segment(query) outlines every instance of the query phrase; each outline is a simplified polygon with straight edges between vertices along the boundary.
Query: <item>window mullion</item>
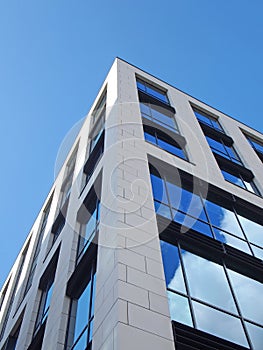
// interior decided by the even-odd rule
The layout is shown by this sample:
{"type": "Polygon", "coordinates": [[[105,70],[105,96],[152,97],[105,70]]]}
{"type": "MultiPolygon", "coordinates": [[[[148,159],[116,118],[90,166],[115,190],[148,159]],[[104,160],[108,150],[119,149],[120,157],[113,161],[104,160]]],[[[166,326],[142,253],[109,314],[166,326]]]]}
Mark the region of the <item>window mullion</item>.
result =
{"type": "Polygon", "coordinates": [[[229,277],[225,263],[224,259],[223,261],[222,259],[222,265],[228,282],[232,296],[234,300],[235,305],[237,309],[240,321],[241,321],[242,327],[243,327],[246,338],[251,349],[253,349],[253,346],[250,339],[248,332],[246,328],[245,322],[240,308],[239,305],[237,298],[236,298],[234,290],[232,286],[231,281],[229,277]]]}
{"type": "Polygon", "coordinates": [[[189,286],[187,278],[187,275],[185,270],[184,263],[182,256],[180,243],[178,241],[178,251],[180,259],[182,269],[183,279],[184,277],[185,286],[187,294],[188,301],[191,315],[193,324],[193,327],[197,329],[197,324],[196,320],[192,303],[192,300],[189,286]]]}

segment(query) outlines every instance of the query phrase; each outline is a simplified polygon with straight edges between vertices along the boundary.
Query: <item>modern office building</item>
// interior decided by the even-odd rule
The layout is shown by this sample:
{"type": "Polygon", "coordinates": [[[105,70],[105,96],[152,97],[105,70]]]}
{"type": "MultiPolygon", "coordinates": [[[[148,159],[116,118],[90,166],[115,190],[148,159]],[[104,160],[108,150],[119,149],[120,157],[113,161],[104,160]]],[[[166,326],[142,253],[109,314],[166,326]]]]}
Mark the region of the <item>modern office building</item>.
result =
{"type": "Polygon", "coordinates": [[[1,290],[0,299],[0,350],[135,350],[193,350],[197,349],[206,350],[263,350],[263,336],[262,282],[263,276],[263,209],[263,135],[249,127],[118,58],[114,62],[90,111],[1,290]]]}

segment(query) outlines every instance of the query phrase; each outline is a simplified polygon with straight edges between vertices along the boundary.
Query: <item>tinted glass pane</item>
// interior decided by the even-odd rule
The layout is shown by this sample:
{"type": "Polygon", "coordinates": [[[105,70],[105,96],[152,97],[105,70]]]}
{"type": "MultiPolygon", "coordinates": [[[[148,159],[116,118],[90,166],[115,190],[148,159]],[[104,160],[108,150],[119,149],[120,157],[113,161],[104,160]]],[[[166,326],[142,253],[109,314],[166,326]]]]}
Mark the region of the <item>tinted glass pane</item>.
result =
{"type": "Polygon", "coordinates": [[[145,140],[154,144],[156,144],[156,140],[155,136],[154,136],[150,134],[145,132],[144,135],[145,136],[145,140]]]}
{"type": "Polygon", "coordinates": [[[243,180],[245,187],[247,190],[256,194],[260,195],[260,194],[257,188],[253,182],[254,181],[248,182],[243,180]]]}
{"type": "Polygon", "coordinates": [[[216,238],[217,240],[227,244],[235,248],[243,251],[249,254],[251,254],[251,252],[249,248],[248,243],[223,231],[219,230],[214,228],[213,230],[216,238]]]}
{"type": "Polygon", "coordinates": [[[162,202],[167,203],[168,203],[167,197],[165,189],[164,181],[160,178],[156,176],[151,174],[151,180],[153,192],[154,198],[162,202]]]}
{"type": "Polygon", "coordinates": [[[229,173],[223,170],[221,170],[223,175],[225,179],[226,180],[240,187],[245,188],[246,188],[243,182],[239,177],[229,173]]]}
{"type": "Polygon", "coordinates": [[[191,296],[197,298],[206,302],[217,306],[223,309],[233,312],[237,312],[226,276],[224,270],[222,266],[210,261],[188,252],[184,252],[182,255],[185,268],[191,296]]]}
{"type": "Polygon", "coordinates": [[[148,105],[143,103],[140,103],[140,109],[142,113],[149,115],[151,114],[150,111],[150,109],[148,105]]]}
{"type": "Polygon", "coordinates": [[[207,124],[211,126],[213,126],[209,118],[208,118],[204,115],[203,115],[197,111],[194,111],[195,114],[198,120],[207,124]]]}
{"type": "Polygon", "coordinates": [[[174,221],[180,224],[183,224],[185,220],[186,216],[186,214],[180,212],[175,210],[172,211],[173,221],[174,221]]]}
{"type": "Polygon", "coordinates": [[[256,223],[240,215],[238,215],[241,225],[249,241],[256,244],[260,246],[263,246],[263,229],[262,225],[256,223]]]}
{"type": "Polygon", "coordinates": [[[137,85],[138,89],[143,90],[141,91],[145,91],[145,86],[142,82],[138,81],[137,80],[137,85]]]}
{"type": "Polygon", "coordinates": [[[45,315],[46,314],[48,310],[50,305],[51,299],[53,288],[53,282],[52,284],[49,288],[46,295],[45,305],[44,306],[43,315],[45,315]]]}
{"type": "Polygon", "coordinates": [[[181,227],[181,232],[183,232],[183,233],[188,231],[188,228],[196,231],[202,234],[209,236],[213,239],[213,237],[210,226],[204,222],[196,219],[178,211],[174,210],[173,211],[173,221],[178,222],[178,223],[183,225],[182,229],[181,227]]]}
{"type": "Polygon", "coordinates": [[[93,319],[90,323],[89,334],[89,342],[91,342],[93,334],[93,323],[94,325],[93,319]]]}
{"type": "Polygon", "coordinates": [[[170,311],[171,319],[187,325],[189,326],[193,326],[192,320],[190,312],[189,303],[187,298],[177,294],[167,291],[169,306],[170,311]]]}
{"type": "Polygon", "coordinates": [[[263,260],[263,249],[257,247],[253,245],[251,245],[252,250],[255,256],[260,259],[263,260]]]}
{"type": "Polygon", "coordinates": [[[241,228],[235,215],[234,212],[231,211],[212,202],[208,200],[205,200],[205,205],[208,215],[209,219],[213,226],[215,226],[221,229],[229,232],[237,236],[244,238],[241,228]]]}
{"type": "Polygon", "coordinates": [[[221,142],[215,140],[207,136],[206,137],[206,138],[211,148],[217,150],[223,154],[221,155],[227,156],[227,158],[229,158],[226,152],[226,150],[224,146],[221,142]]]}
{"type": "Polygon", "coordinates": [[[209,125],[209,126],[219,130],[222,131],[223,131],[220,125],[217,120],[216,120],[211,117],[204,115],[200,112],[196,110],[194,110],[194,112],[198,120],[204,123],[209,125]]]}
{"type": "Polygon", "coordinates": [[[169,116],[168,116],[153,108],[151,110],[153,118],[158,120],[163,123],[175,128],[175,123],[174,119],[169,116]]]}
{"type": "Polygon", "coordinates": [[[73,350],[84,350],[86,349],[87,341],[87,329],[82,335],[81,337],[72,349],[73,350]]]}
{"type": "Polygon", "coordinates": [[[168,102],[168,100],[165,93],[152,86],[148,85],[146,87],[146,92],[151,95],[165,102],[168,102]]]}
{"type": "Polygon", "coordinates": [[[91,282],[89,282],[89,283],[78,300],[77,305],[76,321],[75,326],[74,338],[74,342],[75,342],[77,338],[83,330],[88,323],[89,317],[90,298],[91,286],[91,282]]]}
{"type": "Polygon", "coordinates": [[[95,209],[91,216],[85,227],[85,239],[88,240],[91,235],[94,231],[96,227],[97,220],[96,217],[97,213],[95,209]]]}
{"type": "Polygon", "coordinates": [[[165,141],[158,139],[158,143],[159,147],[160,147],[165,150],[175,155],[180,157],[181,158],[186,159],[185,154],[183,150],[175,146],[170,144],[165,141]]]}
{"type": "Polygon", "coordinates": [[[220,126],[219,122],[213,119],[211,119],[211,123],[214,128],[217,129],[221,131],[223,131],[222,127],[220,126]]]}
{"type": "Polygon", "coordinates": [[[171,219],[171,214],[170,207],[166,205],[159,202],[154,201],[156,202],[154,202],[155,208],[155,210],[157,214],[165,217],[171,220],[172,218],[171,219]]]}
{"type": "Polygon", "coordinates": [[[259,307],[259,301],[261,300],[263,293],[263,285],[259,282],[231,270],[228,270],[232,286],[233,286],[235,295],[236,295],[243,317],[247,318],[256,322],[263,325],[263,312],[261,307],[259,307]]]}
{"type": "Polygon", "coordinates": [[[226,149],[231,158],[238,160],[238,162],[239,162],[241,163],[237,154],[233,148],[228,146],[225,146],[226,149]]]}
{"type": "Polygon", "coordinates": [[[95,299],[96,283],[96,273],[93,277],[93,284],[92,293],[91,308],[91,316],[95,315],[94,314],[95,299]]]}
{"type": "Polygon", "coordinates": [[[263,328],[259,327],[256,326],[248,322],[245,322],[248,332],[254,348],[254,350],[262,350],[263,338],[263,328]]]}
{"type": "Polygon", "coordinates": [[[205,221],[207,221],[207,219],[206,215],[204,211],[202,202],[199,196],[183,188],[173,184],[167,182],[167,187],[171,204],[173,207],[182,211],[197,218],[199,218],[205,221]]]}
{"type": "Polygon", "coordinates": [[[166,282],[167,288],[168,288],[186,293],[185,285],[182,272],[181,266],[178,249],[177,247],[164,241],[160,241],[161,246],[161,250],[163,263],[166,282]]]}
{"type": "Polygon", "coordinates": [[[199,232],[200,233],[210,237],[213,238],[213,237],[210,226],[206,223],[199,220],[198,220],[188,217],[186,221],[185,222],[186,225],[190,225],[188,224],[192,225],[188,227],[190,227],[194,230],[199,232]]]}
{"type": "Polygon", "coordinates": [[[227,340],[234,342],[243,346],[248,346],[246,338],[240,320],[234,317],[201,304],[193,301],[193,306],[197,324],[197,328],[204,331],[227,340]]]}
{"type": "Polygon", "coordinates": [[[181,199],[182,195],[182,188],[178,186],[167,181],[166,180],[166,184],[169,197],[170,202],[172,207],[177,208],[181,207],[180,206],[181,199]]]}
{"type": "Polygon", "coordinates": [[[263,153],[263,145],[256,141],[250,138],[248,138],[248,139],[254,148],[261,153],[263,153]]]}

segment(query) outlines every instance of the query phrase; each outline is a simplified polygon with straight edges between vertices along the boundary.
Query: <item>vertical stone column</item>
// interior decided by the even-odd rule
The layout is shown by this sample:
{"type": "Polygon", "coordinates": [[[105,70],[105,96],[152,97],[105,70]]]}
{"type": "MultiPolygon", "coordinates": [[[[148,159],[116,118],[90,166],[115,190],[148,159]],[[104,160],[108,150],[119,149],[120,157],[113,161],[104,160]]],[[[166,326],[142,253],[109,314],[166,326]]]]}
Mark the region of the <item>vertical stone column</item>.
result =
{"type": "MultiPolygon", "coordinates": [[[[118,82],[117,87],[117,97],[107,116],[106,147],[103,164],[102,203],[100,233],[98,257],[98,275],[95,308],[94,339],[93,344],[93,350],[106,349],[122,350],[137,349],[154,349],[170,350],[174,349],[171,322],[169,313],[157,226],[152,196],[147,156],[144,144],[143,131],[137,96],[134,72],[124,62],[117,60],[114,66],[114,74],[108,81],[108,92],[112,95],[111,84],[111,79],[118,82]]],[[[108,102],[114,96],[108,94],[108,102]]]]}

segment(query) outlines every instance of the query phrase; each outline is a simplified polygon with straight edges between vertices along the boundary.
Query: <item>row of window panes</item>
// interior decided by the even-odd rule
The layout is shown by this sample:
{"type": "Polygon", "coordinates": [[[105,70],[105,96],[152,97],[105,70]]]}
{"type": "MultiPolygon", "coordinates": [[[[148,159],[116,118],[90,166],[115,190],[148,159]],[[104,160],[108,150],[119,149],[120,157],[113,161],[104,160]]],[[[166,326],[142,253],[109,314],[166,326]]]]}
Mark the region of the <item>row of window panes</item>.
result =
{"type": "Polygon", "coordinates": [[[253,138],[247,135],[246,136],[246,137],[248,141],[253,148],[254,149],[261,160],[263,163],[263,143],[259,142],[261,141],[256,140],[253,138]]]}
{"type": "Polygon", "coordinates": [[[166,92],[161,90],[161,89],[154,86],[142,80],[138,79],[137,80],[137,86],[138,90],[142,91],[155,98],[165,103],[169,104],[169,101],[167,97],[166,92]]]}
{"type": "Polygon", "coordinates": [[[258,301],[263,292],[263,288],[262,284],[225,267],[163,241],[161,241],[161,248],[165,274],[171,317],[177,321],[236,343],[248,347],[252,342],[254,350],[261,350],[263,335],[263,314],[259,308],[258,301]],[[245,327],[248,334],[248,339],[244,329],[245,327]]]}
{"type": "Polygon", "coordinates": [[[68,340],[68,348],[71,350],[88,349],[88,347],[91,343],[92,339],[93,324],[94,314],[94,308],[96,280],[96,276],[95,271],[92,271],[90,280],[86,287],[79,298],[75,300],[72,300],[73,308],[70,309],[75,310],[74,315],[71,319],[72,325],[74,330],[74,334],[72,338],[68,340]]]}
{"type": "Polygon", "coordinates": [[[165,109],[148,103],[144,103],[140,102],[140,108],[142,117],[143,117],[150,120],[155,123],[160,125],[174,132],[175,132],[179,133],[177,124],[176,123],[174,117],[173,117],[167,113],[165,109]]]}
{"type": "Polygon", "coordinates": [[[38,314],[36,323],[35,328],[35,333],[34,331],[35,335],[41,326],[46,320],[48,316],[53,289],[54,280],[52,279],[47,285],[46,289],[42,291],[38,314]]]}
{"type": "Polygon", "coordinates": [[[225,208],[198,194],[194,194],[186,189],[183,188],[179,185],[173,184],[154,175],[151,175],[152,185],[155,203],[155,207],[157,214],[164,216],[180,224],[187,229],[191,228],[203,234],[234,247],[247,253],[263,259],[263,243],[262,226],[251,219],[249,219],[237,213],[232,205],[231,209],[225,208]]]}
{"type": "Polygon", "coordinates": [[[206,138],[209,145],[212,151],[238,164],[242,165],[242,163],[239,157],[233,147],[227,146],[224,144],[223,140],[216,140],[206,135],[206,138]]]}
{"type": "Polygon", "coordinates": [[[240,187],[258,195],[260,195],[260,193],[257,187],[253,181],[252,179],[249,183],[249,181],[245,181],[243,178],[241,174],[237,173],[238,174],[233,174],[225,170],[221,170],[225,180],[230,182],[240,187]]]}
{"type": "Polygon", "coordinates": [[[220,124],[219,123],[216,119],[211,117],[204,113],[195,109],[193,109],[194,112],[198,121],[207,125],[211,127],[212,128],[224,133],[224,131],[220,124]]]}
{"type": "MultiPolygon", "coordinates": [[[[143,117],[148,119],[175,132],[179,133],[178,128],[176,124],[175,119],[163,113],[164,109],[160,112],[160,107],[149,104],[143,103],[141,101],[140,105],[141,113],[143,117]]],[[[208,136],[205,136],[212,151],[238,164],[242,165],[242,162],[233,147],[227,146],[224,144],[223,140],[218,141],[208,136]]],[[[225,171],[221,171],[225,179],[240,187],[245,189],[258,195],[260,195],[259,191],[253,181],[249,182],[244,181],[240,174],[232,175],[225,171]]],[[[186,160],[186,153],[181,149],[170,145],[155,138],[151,135],[145,133],[146,140],[157,145],[162,148],[186,160]],[[164,144],[161,146],[160,144],[164,144]]],[[[217,120],[199,111],[194,109],[194,112],[198,120],[221,132],[224,132],[221,126],[217,120]]],[[[138,88],[144,91],[142,81],[136,83],[138,88]]]]}
{"type": "Polygon", "coordinates": [[[97,199],[96,204],[92,210],[93,211],[89,213],[89,218],[86,224],[81,225],[79,240],[78,247],[77,262],[78,262],[90,245],[93,239],[98,231],[98,227],[100,218],[100,203],[97,199]]]}
{"type": "Polygon", "coordinates": [[[7,324],[13,305],[14,299],[16,295],[17,289],[20,279],[23,269],[30,241],[29,241],[26,247],[22,253],[20,260],[17,274],[13,287],[9,301],[4,316],[2,320],[1,326],[0,337],[0,341],[1,341],[4,335],[7,324]]]}
{"type": "Polygon", "coordinates": [[[100,99],[97,105],[92,113],[93,119],[93,124],[95,124],[98,119],[105,118],[106,108],[106,103],[107,93],[105,92],[100,99]]]}
{"type": "MultiPolygon", "coordinates": [[[[140,107],[142,116],[152,121],[173,131],[179,132],[174,118],[165,114],[160,109],[160,107],[140,102],[140,107]]],[[[224,144],[223,140],[216,140],[206,135],[206,138],[212,151],[238,164],[243,165],[242,162],[233,147],[228,146],[224,144]]],[[[253,181],[249,182],[244,181],[240,174],[231,175],[229,172],[222,171],[224,178],[229,181],[238,186],[256,194],[260,195],[259,191],[253,181]]],[[[153,136],[145,133],[146,140],[157,145],[162,148],[186,160],[186,153],[182,149],[174,147],[153,137],[153,136]],[[163,147],[159,144],[163,142],[163,147]]],[[[221,126],[217,120],[209,116],[204,113],[194,109],[194,112],[199,122],[203,123],[221,132],[224,132],[221,126]]],[[[148,83],[138,80],[137,85],[138,89],[146,92],[151,95],[151,93],[146,91],[146,87],[148,83]]],[[[162,92],[161,94],[167,98],[166,93],[162,92]]],[[[156,88],[156,91],[161,91],[156,88]]]]}

